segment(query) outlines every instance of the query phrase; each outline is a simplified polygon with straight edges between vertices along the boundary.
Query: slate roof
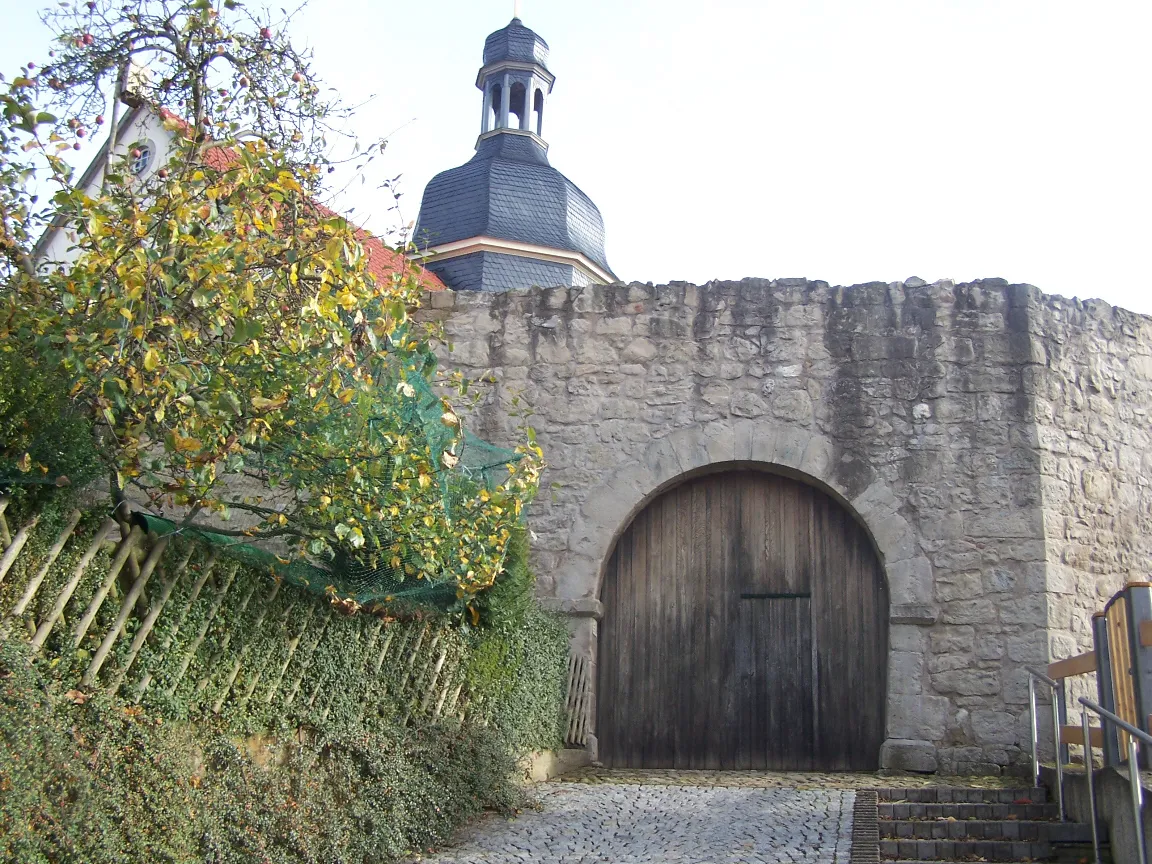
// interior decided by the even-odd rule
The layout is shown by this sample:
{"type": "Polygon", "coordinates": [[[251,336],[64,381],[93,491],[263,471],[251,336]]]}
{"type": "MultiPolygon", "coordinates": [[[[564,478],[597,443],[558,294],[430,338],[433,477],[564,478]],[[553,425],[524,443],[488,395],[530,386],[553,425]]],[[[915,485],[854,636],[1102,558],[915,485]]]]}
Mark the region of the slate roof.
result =
{"type": "Polygon", "coordinates": [[[483,61],[485,66],[507,60],[532,63],[546,67],[549,52],[549,48],[545,40],[533,31],[523,25],[519,18],[514,18],[506,27],[489,35],[485,43],[483,61]]]}
{"type": "Polygon", "coordinates": [[[605,235],[603,220],[598,208],[577,186],[549,164],[545,149],[535,140],[523,135],[499,134],[481,141],[473,158],[465,165],[437,174],[425,189],[415,236],[418,244],[434,246],[481,236],[517,241],[581,253],[610,273],[604,249],[605,235]]]}
{"type": "Polygon", "coordinates": [[[572,265],[545,261],[519,256],[488,252],[481,252],[440,260],[433,259],[426,266],[445,282],[458,290],[502,291],[512,289],[532,287],[555,287],[583,284],[572,265]]]}

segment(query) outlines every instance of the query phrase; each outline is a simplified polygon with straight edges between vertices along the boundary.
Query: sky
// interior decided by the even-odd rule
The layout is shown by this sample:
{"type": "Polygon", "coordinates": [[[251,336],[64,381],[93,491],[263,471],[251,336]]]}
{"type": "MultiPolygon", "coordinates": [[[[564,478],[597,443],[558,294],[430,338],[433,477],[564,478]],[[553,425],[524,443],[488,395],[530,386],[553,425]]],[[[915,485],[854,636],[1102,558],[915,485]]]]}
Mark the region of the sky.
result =
{"type": "MultiPolygon", "coordinates": [[[[1096,298],[1152,315],[1152,50],[1152,4],[1144,0],[710,0],[523,0],[522,18],[551,45],[550,69],[558,77],[543,121],[552,163],[591,196],[605,217],[608,261],[619,278],[644,282],[803,276],[842,285],[871,281],[1003,278],[1069,297],[1096,298]]],[[[511,19],[514,0],[313,0],[294,24],[293,37],[315,50],[314,70],[349,103],[363,103],[352,124],[363,141],[389,136],[389,148],[338,200],[377,232],[416,218],[423,187],[433,175],[470,159],[479,130],[482,94],[474,86],[485,36],[511,19]],[[399,175],[400,214],[378,182],[399,175]]],[[[41,59],[48,48],[34,0],[1,0],[0,67],[10,75],[20,63],[41,59]]]]}

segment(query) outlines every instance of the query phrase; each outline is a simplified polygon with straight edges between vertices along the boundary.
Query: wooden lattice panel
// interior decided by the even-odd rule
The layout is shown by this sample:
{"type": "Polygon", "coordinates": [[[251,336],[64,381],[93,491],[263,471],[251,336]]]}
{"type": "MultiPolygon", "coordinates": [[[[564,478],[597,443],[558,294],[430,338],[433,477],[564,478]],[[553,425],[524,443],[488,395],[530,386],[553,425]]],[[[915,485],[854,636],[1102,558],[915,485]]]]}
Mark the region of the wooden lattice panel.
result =
{"type": "Polygon", "coordinates": [[[583,747],[587,743],[591,698],[591,680],[589,672],[590,663],[586,657],[572,652],[569,657],[566,715],[568,721],[565,742],[568,746],[583,747]]]}
{"type": "MultiPolygon", "coordinates": [[[[194,699],[213,712],[242,709],[251,702],[318,709],[321,721],[328,717],[340,688],[331,671],[313,663],[326,642],[352,640],[366,669],[371,662],[400,709],[399,722],[463,716],[471,702],[464,681],[464,649],[452,630],[423,622],[384,621],[367,615],[339,617],[325,600],[296,590],[283,592],[284,584],[263,571],[243,566],[205,545],[146,534],[141,527],[87,518],[75,510],[53,524],[34,515],[15,525],[6,501],[0,497],[0,639],[23,638],[41,655],[73,654],[83,646],[93,654],[78,671],[76,684],[140,703],[160,681],[169,699],[181,688],[195,691],[194,699]],[[243,626],[221,627],[224,613],[243,626]]],[[[581,670],[577,708],[587,714],[587,668],[581,670]]],[[[588,734],[586,721],[575,726],[581,736],[588,734]]],[[[376,710],[374,705],[359,703],[358,711],[376,710]]]]}

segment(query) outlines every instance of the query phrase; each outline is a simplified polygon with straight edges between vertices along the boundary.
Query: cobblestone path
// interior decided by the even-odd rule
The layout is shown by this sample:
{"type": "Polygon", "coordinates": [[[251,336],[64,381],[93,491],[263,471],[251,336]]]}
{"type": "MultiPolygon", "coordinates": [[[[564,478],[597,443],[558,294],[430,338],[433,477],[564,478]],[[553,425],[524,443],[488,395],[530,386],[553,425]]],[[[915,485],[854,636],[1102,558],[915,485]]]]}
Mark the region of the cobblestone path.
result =
{"type": "Polygon", "coordinates": [[[438,864],[517,864],[528,861],[543,864],[674,862],[681,864],[848,864],[854,791],[783,788],[748,788],[619,784],[547,783],[533,790],[542,805],[539,812],[527,811],[513,821],[490,816],[463,832],[456,847],[421,859],[438,864]]]}

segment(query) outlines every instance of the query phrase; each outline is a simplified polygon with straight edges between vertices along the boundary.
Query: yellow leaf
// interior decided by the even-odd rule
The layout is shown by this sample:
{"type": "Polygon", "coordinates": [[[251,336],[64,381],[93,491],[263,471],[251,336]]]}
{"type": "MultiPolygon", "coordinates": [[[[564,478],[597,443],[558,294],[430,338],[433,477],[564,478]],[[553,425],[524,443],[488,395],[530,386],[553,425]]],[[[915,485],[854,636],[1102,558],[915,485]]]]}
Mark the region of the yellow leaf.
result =
{"type": "Polygon", "coordinates": [[[201,450],[202,446],[200,441],[191,437],[186,438],[173,431],[173,439],[177,452],[197,452],[201,450]]]}
{"type": "Polygon", "coordinates": [[[26,473],[31,470],[32,465],[30,453],[26,452],[17,463],[17,467],[21,472],[26,473]]]}
{"type": "Polygon", "coordinates": [[[120,308],[119,313],[124,318],[129,322],[133,320],[133,314],[131,310],[127,308],[120,308]]]}
{"type": "Polygon", "coordinates": [[[158,352],[154,349],[150,348],[145,354],[143,364],[146,370],[150,372],[155,370],[160,365],[160,360],[158,352]]]}
{"type": "Polygon", "coordinates": [[[427,473],[421,473],[418,479],[418,483],[421,488],[428,488],[431,484],[431,479],[427,473]]]}
{"type": "Polygon", "coordinates": [[[283,395],[273,400],[257,396],[252,399],[252,404],[257,410],[262,411],[275,410],[284,407],[287,402],[287,395],[283,395]]]}

